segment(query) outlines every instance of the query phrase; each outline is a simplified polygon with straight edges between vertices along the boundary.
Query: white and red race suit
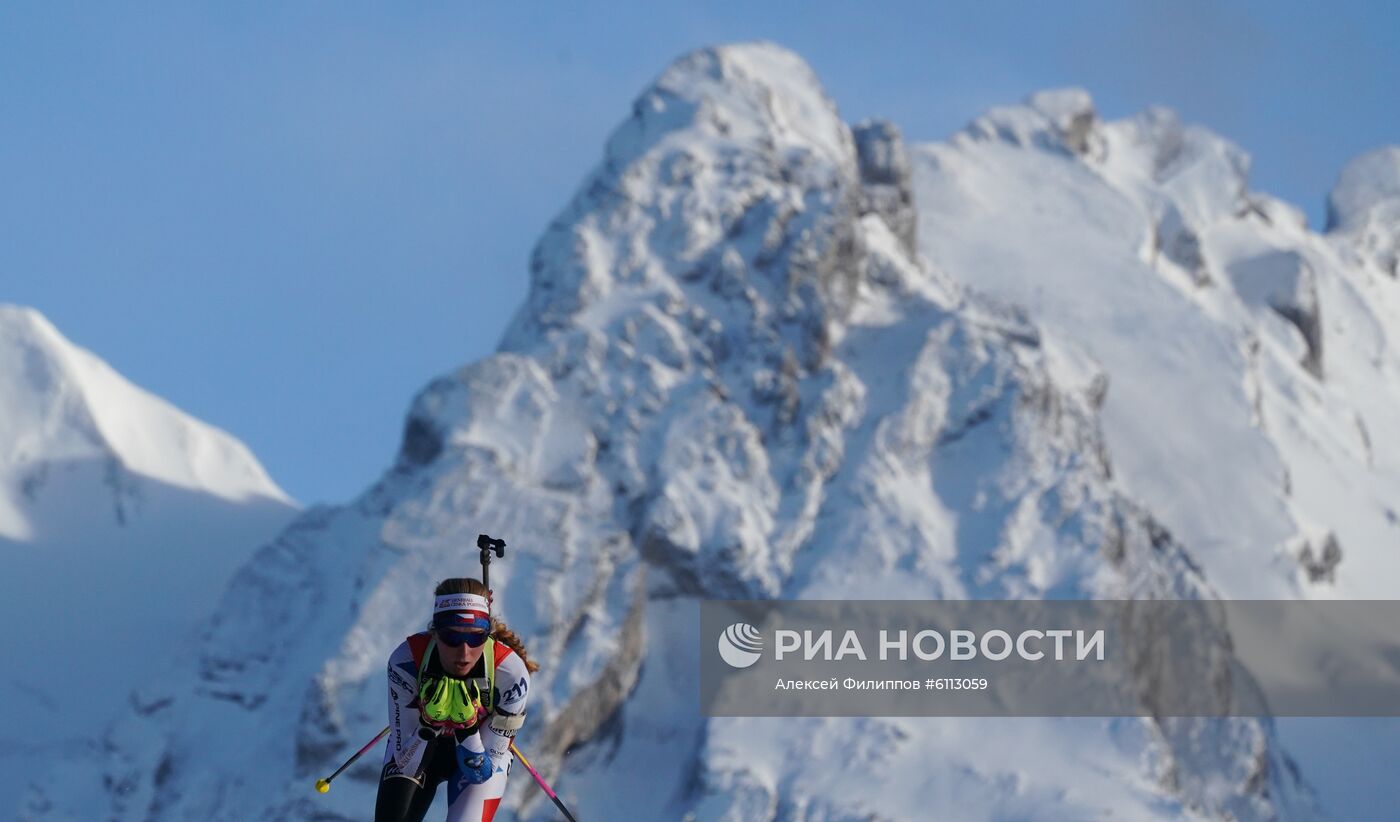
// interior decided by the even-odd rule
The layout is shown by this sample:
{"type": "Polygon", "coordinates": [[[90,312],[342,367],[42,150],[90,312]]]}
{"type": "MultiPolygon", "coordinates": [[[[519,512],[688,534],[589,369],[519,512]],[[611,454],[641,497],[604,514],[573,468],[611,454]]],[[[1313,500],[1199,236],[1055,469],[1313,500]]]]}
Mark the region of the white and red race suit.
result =
{"type": "Polygon", "coordinates": [[[387,666],[390,732],[385,752],[376,819],[409,822],[422,821],[440,782],[448,781],[448,822],[491,822],[503,795],[513,757],[508,747],[523,719],[529,688],[529,673],[524,661],[513,649],[493,639],[466,679],[475,681],[489,709],[474,728],[438,736],[424,728],[417,705],[419,675],[442,675],[429,632],[409,636],[391,655],[387,666]],[[458,771],[454,749],[457,744],[467,744],[474,750],[477,736],[492,761],[493,773],[484,783],[472,784],[458,771]],[[492,670],[488,672],[486,653],[492,654],[492,670]]]}

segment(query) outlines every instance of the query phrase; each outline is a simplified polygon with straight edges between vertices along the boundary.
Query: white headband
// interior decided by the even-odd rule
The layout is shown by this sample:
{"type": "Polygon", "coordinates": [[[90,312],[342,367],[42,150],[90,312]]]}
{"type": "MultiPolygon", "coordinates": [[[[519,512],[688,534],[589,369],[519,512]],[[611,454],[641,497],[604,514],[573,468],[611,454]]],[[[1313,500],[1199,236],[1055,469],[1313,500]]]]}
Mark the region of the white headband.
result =
{"type": "Polygon", "coordinates": [[[479,595],[468,593],[450,594],[435,597],[434,614],[443,612],[468,611],[479,612],[483,615],[490,616],[489,604],[486,598],[479,595]]]}

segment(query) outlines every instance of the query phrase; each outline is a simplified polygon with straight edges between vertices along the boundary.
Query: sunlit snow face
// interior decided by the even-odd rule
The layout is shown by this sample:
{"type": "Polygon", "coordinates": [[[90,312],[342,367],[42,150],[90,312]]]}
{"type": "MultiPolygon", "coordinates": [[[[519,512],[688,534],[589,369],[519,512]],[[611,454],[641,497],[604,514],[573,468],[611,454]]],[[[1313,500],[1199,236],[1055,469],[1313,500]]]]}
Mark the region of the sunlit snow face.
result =
{"type": "MultiPolygon", "coordinates": [[[[484,644],[473,647],[468,644],[459,644],[455,645],[447,641],[440,641],[436,645],[440,661],[446,673],[450,676],[461,678],[467,676],[480,658],[485,648],[484,644]]],[[[458,629],[448,629],[436,628],[440,635],[458,629]]],[[[468,632],[483,633],[480,629],[469,629],[468,632]]]]}

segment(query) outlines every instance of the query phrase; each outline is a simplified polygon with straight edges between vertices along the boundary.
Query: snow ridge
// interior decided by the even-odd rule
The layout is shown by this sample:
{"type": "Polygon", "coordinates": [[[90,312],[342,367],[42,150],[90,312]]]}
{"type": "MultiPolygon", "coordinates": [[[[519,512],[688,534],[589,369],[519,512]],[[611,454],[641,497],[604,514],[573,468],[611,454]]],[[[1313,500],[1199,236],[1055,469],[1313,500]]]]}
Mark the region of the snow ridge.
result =
{"type": "Polygon", "coordinates": [[[208,493],[235,502],[261,498],[290,505],[291,499],[275,484],[245,446],[227,434],[191,418],[168,403],[127,382],[99,358],[67,341],[37,310],[0,303],[0,383],[6,386],[0,420],[0,536],[27,540],[37,535],[26,511],[42,491],[50,473],[63,464],[93,461],[105,464],[115,518],[124,519],[142,477],[179,488],[208,493]]]}

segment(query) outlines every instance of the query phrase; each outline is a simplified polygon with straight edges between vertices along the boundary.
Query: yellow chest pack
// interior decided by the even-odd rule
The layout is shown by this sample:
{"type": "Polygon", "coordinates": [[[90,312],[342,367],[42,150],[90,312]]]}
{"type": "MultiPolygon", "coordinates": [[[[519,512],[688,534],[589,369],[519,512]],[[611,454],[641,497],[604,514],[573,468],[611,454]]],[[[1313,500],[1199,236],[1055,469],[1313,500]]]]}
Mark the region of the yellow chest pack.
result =
{"type": "Polygon", "coordinates": [[[436,639],[431,639],[420,659],[418,675],[418,700],[420,713],[430,724],[458,728],[468,728],[476,725],[482,717],[488,715],[494,706],[495,651],[493,638],[487,637],[482,655],[486,671],[484,700],[480,678],[460,679],[444,675],[439,677],[428,676],[426,671],[436,645],[436,639]]]}

